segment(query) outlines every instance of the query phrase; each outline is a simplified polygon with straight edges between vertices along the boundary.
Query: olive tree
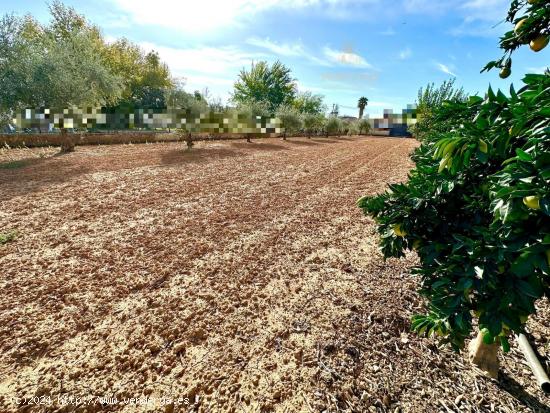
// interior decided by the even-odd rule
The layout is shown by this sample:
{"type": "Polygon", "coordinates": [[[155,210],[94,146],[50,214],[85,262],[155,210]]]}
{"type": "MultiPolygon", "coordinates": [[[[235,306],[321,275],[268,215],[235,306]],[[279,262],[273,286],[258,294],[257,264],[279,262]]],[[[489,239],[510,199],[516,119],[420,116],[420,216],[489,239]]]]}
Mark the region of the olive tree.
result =
{"type": "Polygon", "coordinates": [[[284,129],[283,136],[283,140],[286,140],[287,134],[291,135],[299,131],[303,127],[302,119],[299,112],[293,107],[288,105],[281,105],[277,110],[276,115],[281,121],[284,129]]]}
{"type": "Polygon", "coordinates": [[[326,122],[325,129],[327,137],[329,135],[333,135],[341,133],[343,126],[342,120],[335,116],[329,116],[326,122]]]}

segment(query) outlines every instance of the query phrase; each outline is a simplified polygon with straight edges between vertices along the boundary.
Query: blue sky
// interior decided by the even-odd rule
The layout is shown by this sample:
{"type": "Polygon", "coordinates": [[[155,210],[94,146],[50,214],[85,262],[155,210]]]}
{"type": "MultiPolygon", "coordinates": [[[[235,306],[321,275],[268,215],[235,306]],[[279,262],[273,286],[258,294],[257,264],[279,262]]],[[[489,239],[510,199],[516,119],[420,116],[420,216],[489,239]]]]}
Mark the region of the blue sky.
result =
{"type": "MultiPolygon", "coordinates": [[[[500,56],[497,37],[512,27],[504,21],[510,0],[182,0],[100,0],[96,1],[64,0],[70,5],[101,27],[106,38],[111,39],[124,36],[145,48],[157,50],[176,76],[185,78],[185,88],[190,91],[207,87],[212,95],[226,101],[241,67],[249,68],[252,61],[265,60],[271,62],[278,59],[291,68],[301,91],[307,90],[324,95],[326,104],[339,103],[341,114],[357,115],[356,103],[360,96],[367,96],[370,101],[366,111],[371,117],[380,115],[385,108],[398,111],[415,101],[419,87],[431,82],[440,83],[451,76],[470,93],[483,93],[490,83],[493,87],[508,89],[511,82],[519,86],[523,73],[542,72],[550,60],[550,47],[537,54],[523,47],[513,55],[513,74],[506,80],[499,79],[497,71],[479,74],[486,62],[500,56]]],[[[47,5],[44,1],[0,0],[0,11],[21,14],[30,13],[44,23],[49,19],[47,5]]]]}

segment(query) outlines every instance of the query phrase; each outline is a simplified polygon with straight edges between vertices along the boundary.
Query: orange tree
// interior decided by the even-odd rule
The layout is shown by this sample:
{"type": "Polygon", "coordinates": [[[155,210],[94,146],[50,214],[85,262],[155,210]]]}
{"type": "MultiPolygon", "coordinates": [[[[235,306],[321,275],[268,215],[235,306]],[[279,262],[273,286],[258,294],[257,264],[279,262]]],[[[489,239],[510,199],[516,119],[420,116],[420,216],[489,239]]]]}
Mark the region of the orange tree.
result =
{"type": "Polygon", "coordinates": [[[548,45],[550,37],[550,9],[548,0],[512,0],[510,8],[506,20],[507,21],[514,24],[513,30],[507,31],[500,39],[500,48],[505,52],[500,59],[489,62],[481,72],[495,68],[500,68],[500,78],[507,78],[511,73],[512,60],[511,57],[513,52],[522,45],[529,44],[529,47],[535,52],[539,52],[548,45]]]}
{"type": "MultiPolygon", "coordinates": [[[[484,99],[475,95],[467,101],[447,101],[435,109],[432,121],[437,126],[424,137],[421,145],[412,156],[416,166],[410,173],[408,183],[390,185],[389,191],[377,196],[359,198],[358,205],[376,220],[381,238],[381,248],[385,257],[401,257],[409,249],[415,249],[421,262],[413,271],[421,277],[421,293],[429,300],[426,314],[413,316],[412,327],[419,333],[441,336],[442,341],[460,349],[471,332],[476,316],[485,344],[499,342],[507,352],[509,332],[522,332],[528,316],[536,312],[535,301],[545,295],[550,296],[550,75],[548,71],[542,75],[529,74],[523,78],[524,85],[518,92],[511,86],[509,95],[489,89],[484,99]]],[[[527,19],[547,19],[547,12],[531,5],[527,19]]],[[[524,34],[529,38],[538,38],[536,34],[545,33],[536,23],[531,24],[536,33],[524,34]]],[[[519,2],[513,1],[511,14],[519,2]]]]}

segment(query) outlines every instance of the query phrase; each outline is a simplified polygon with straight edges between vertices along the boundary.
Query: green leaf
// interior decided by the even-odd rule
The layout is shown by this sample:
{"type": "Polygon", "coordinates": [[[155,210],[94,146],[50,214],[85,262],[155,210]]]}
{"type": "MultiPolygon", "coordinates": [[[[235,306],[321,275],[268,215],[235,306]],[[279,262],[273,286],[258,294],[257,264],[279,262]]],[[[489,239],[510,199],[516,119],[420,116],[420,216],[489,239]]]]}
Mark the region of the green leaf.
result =
{"type": "Polygon", "coordinates": [[[524,294],[530,297],[535,298],[539,298],[540,296],[539,292],[529,283],[525,281],[521,280],[517,280],[516,284],[519,290],[520,291],[524,294]]]}
{"type": "Polygon", "coordinates": [[[517,100],[518,97],[514,87],[512,83],[510,86],[510,93],[511,97],[515,100],[517,100]]]}
{"type": "Polygon", "coordinates": [[[494,338],[493,336],[487,328],[482,328],[484,329],[481,329],[482,336],[482,340],[484,344],[490,345],[494,343],[494,338]]]}
{"type": "Polygon", "coordinates": [[[504,103],[508,102],[508,98],[499,90],[498,90],[496,98],[499,103],[504,103]]]}
{"type": "Polygon", "coordinates": [[[488,91],[488,92],[489,101],[493,101],[497,98],[496,97],[493,91],[491,86],[489,86],[488,91]]]}
{"type": "Polygon", "coordinates": [[[470,96],[468,102],[470,105],[482,103],[484,99],[479,96],[475,95],[472,96],[470,96]]]}
{"type": "Polygon", "coordinates": [[[532,156],[521,149],[517,148],[516,151],[517,158],[525,162],[532,162],[533,160],[532,156]]]}
{"type": "Polygon", "coordinates": [[[507,337],[506,336],[502,336],[500,337],[500,341],[504,353],[508,353],[510,350],[510,344],[507,337]]]}

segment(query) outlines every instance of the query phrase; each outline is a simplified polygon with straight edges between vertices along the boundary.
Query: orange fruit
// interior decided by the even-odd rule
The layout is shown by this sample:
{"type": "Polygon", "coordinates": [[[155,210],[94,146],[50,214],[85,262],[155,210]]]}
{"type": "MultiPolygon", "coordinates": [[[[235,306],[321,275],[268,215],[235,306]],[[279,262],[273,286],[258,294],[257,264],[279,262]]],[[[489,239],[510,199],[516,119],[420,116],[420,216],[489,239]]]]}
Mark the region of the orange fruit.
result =
{"type": "Polygon", "coordinates": [[[531,40],[530,45],[531,50],[538,52],[545,48],[549,42],[550,41],[549,37],[548,37],[541,35],[535,38],[536,39],[531,40]]]}
{"type": "Polygon", "coordinates": [[[505,79],[509,77],[511,73],[511,69],[509,68],[502,68],[499,74],[500,78],[505,79]]]}
{"type": "Polygon", "coordinates": [[[523,202],[528,208],[537,210],[540,209],[540,198],[537,196],[527,196],[523,198],[523,202]]]}
{"type": "Polygon", "coordinates": [[[522,25],[528,20],[525,18],[516,23],[516,24],[514,28],[514,32],[517,36],[521,30],[522,25]]]}

